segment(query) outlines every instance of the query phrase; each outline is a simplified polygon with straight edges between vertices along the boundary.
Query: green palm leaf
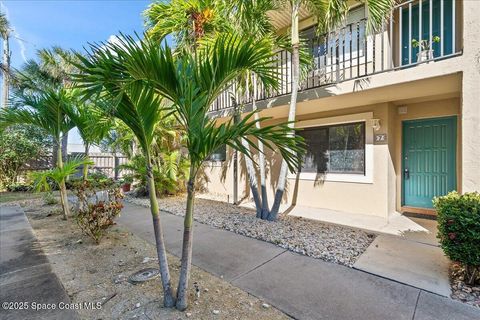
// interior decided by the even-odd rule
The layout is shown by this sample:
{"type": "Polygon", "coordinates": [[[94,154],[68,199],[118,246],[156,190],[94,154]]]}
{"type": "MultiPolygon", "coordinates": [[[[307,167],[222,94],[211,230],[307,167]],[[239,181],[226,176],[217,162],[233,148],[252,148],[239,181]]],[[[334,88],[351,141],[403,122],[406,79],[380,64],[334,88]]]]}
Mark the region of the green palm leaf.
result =
{"type": "Polygon", "coordinates": [[[41,172],[37,172],[33,173],[34,183],[34,190],[38,192],[45,191],[50,191],[51,189],[49,182],[50,179],[54,181],[58,185],[60,185],[61,181],[64,180],[71,175],[76,173],[81,166],[89,165],[93,165],[95,163],[88,158],[79,157],[68,160],[64,163],[62,168],[57,167],[53,169],[41,172]]]}

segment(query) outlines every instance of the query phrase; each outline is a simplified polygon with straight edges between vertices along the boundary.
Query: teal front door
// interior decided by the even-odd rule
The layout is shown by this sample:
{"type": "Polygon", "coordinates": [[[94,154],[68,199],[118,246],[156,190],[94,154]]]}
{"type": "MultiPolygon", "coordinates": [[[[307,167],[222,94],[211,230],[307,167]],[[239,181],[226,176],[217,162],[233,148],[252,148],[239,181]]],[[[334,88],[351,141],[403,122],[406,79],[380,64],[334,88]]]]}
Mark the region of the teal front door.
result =
{"type": "Polygon", "coordinates": [[[451,191],[456,189],[456,117],[443,118],[406,121],[403,122],[403,164],[402,171],[403,179],[402,183],[403,189],[403,205],[413,207],[432,208],[432,197],[444,195],[451,191]]]}

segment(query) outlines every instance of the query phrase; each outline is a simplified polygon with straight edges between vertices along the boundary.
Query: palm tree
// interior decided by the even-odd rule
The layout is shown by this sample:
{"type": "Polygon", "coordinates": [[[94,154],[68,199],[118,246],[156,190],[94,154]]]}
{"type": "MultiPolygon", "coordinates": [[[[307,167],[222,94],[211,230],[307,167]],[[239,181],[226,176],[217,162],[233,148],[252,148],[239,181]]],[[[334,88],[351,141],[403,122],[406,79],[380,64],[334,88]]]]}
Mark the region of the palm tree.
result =
{"type": "MultiPolygon", "coordinates": [[[[244,138],[251,147],[257,148],[252,138],[260,140],[270,149],[276,147],[293,170],[296,166],[303,147],[300,138],[287,138],[290,130],[287,124],[257,128],[256,122],[264,122],[264,117],[255,121],[253,112],[237,122],[232,121],[219,125],[207,115],[211,105],[228,83],[247,70],[254,71],[265,85],[277,85],[277,73],[272,67],[271,62],[274,56],[267,41],[242,40],[232,35],[219,36],[210,46],[198,48],[195,54],[181,53],[174,55],[168,47],[160,47],[155,42],[147,39],[138,44],[132,37],[126,37],[117,44],[108,44],[107,50],[94,47],[94,54],[90,55],[91,61],[84,61],[83,75],[77,80],[86,89],[93,91],[108,90],[120,102],[137,90],[142,99],[136,99],[142,108],[134,112],[144,119],[135,123],[150,123],[150,128],[154,126],[161,103],[160,96],[168,100],[171,112],[186,132],[186,147],[189,151],[190,171],[187,187],[187,207],[185,217],[181,267],[176,306],[180,310],[187,308],[187,291],[192,252],[192,234],[195,187],[195,178],[203,162],[216,150],[224,144],[250,157],[250,152],[241,144],[244,138]],[[147,88],[154,88],[154,92],[147,88]]],[[[152,213],[159,210],[154,195],[154,190],[150,189],[152,213]]],[[[141,143],[147,158],[149,158],[149,144],[151,140],[141,143]]],[[[129,115],[135,113],[130,110],[129,115]]]]}
{"type": "Polygon", "coordinates": [[[227,18],[230,14],[227,2],[222,0],[173,0],[168,2],[164,1],[154,2],[145,10],[144,15],[146,19],[147,33],[149,37],[159,42],[168,35],[172,34],[175,40],[177,48],[192,50],[196,48],[198,41],[206,35],[211,35],[231,30],[231,26],[227,18]]]}
{"type": "Polygon", "coordinates": [[[162,115],[163,104],[160,97],[151,89],[142,82],[134,82],[126,80],[125,67],[123,60],[123,55],[118,46],[112,43],[106,43],[104,48],[92,46],[92,53],[85,57],[78,55],[80,62],[78,66],[81,72],[75,76],[78,84],[85,94],[90,92],[93,99],[100,97],[111,103],[102,105],[104,112],[118,119],[126,125],[135,136],[140,146],[145,159],[146,177],[148,187],[153,225],[164,296],[164,307],[172,307],[176,304],[172,289],[169,268],[167,259],[158,203],[155,190],[151,152],[151,146],[154,139],[155,129],[162,115]],[[114,71],[117,77],[110,78],[109,71],[114,71]],[[111,52],[118,52],[122,54],[118,56],[113,56],[111,52]]]}
{"type": "MultiPolygon", "coordinates": [[[[106,102],[99,99],[84,102],[79,99],[79,92],[74,91],[75,99],[75,103],[72,103],[69,108],[66,109],[66,113],[76,127],[83,142],[85,150],[85,156],[87,159],[91,145],[100,143],[103,138],[106,137],[113,125],[112,121],[105,115],[100,106],[101,104],[105,104],[106,102]]],[[[82,175],[84,180],[86,180],[88,176],[88,165],[91,163],[84,163],[82,175]]]]}
{"type": "MultiPolygon", "coordinates": [[[[75,71],[74,63],[76,58],[73,52],[59,47],[53,47],[50,49],[42,49],[37,51],[38,61],[30,60],[15,74],[15,86],[20,95],[25,92],[28,94],[34,94],[38,91],[49,90],[50,88],[67,89],[73,85],[69,75],[75,71]]],[[[62,137],[60,142],[63,156],[63,161],[65,161],[67,155],[68,135],[67,131],[62,137]]],[[[55,155],[58,148],[55,148],[55,155]]],[[[56,159],[59,157],[53,157],[56,159]]]]}
{"type": "MultiPolygon", "coordinates": [[[[71,87],[72,83],[69,75],[75,71],[74,63],[75,59],[75,55],[72,51],[66,50],[57,46],[55,46],[50,49],[41,49],[37,52],[40,62],[40,68],[49,75],[54,82],[65,88],[71,87]]],[[[62,137],[61,146],[63,157],[63,161],[65,161],[67,155],[68,137],[68,131],[62,137]]]]}
{"type": "Polygon", "coordinates": [[[4,13],[0,13],[0,35],[3,40],[3,60],[2,64],[3,84],[3,99],[2,104],[5,109],[8,103],[9,95],[10,60],[9,39],[11,30],[9,22],[4,13]]]}
{"type": "MultiPolygon", "coordinates": [[[[52,136],[57,144],[58,148],[57,155],[57,166],[59,170],[63,170],[63,161],[60,140],[69,130],[73,128],[73,124],[65,112],[70,106],[72,102],[72,95],[68,90],[62,89],[51,89],[39,92],[34,95],[21,95],[16,97],[19,106],[18,108],[4,109],[0,110],[0,130],[3,130],[10,126],[17,124],[28,124],[40,128],[47,134],[52,136]]],[[[59,181],[64,220],[68,218],[70,213],[65,183],[65,178],[59,181]]]]}
{"type": "MultiPolygon", "coordinates": [[[[275,4],[270,0],[246,0],[233,2],[218,0],[207,1],[175,0],[170,2],[160,2],[154,3],[144,12],[147,19],[148,34],[152,39],[160,40],[169,34],[173,34],[179,48],[189,50],[196,48],[201,40],[208,39],[213,39],[218,35],[228,31],[234,30],[243,37],[258,39],[269,38],[272,42],[272,50],[276,51],[278,46],[286,49],[284,39],[276,35],[273,27],[267,15],[268,11],[275,9],[275,4]]],[[[257,212],[257,217],[266,219],[269,211],[267,193],[264,148],[260,140],[258,144],[259,154],[259,168],[261,187],[261,195],[258,191],[258,184],[254,165],[251,159],[245,157],[248,178],[250,187],[257,212]]],[[[253,90],[252,100],[253,110],[257,110],[255,100],[257,87],[255,76],[249,72],[245,72],[236,79],[237,84],[236,89],[240,91],[240,96],[247,96],[249,91],[253,90]]],[[[235,111],[238,110],[238,102],[235,97],[235,93],[231,93],[235,111]]],[[[244,141],[245,147],[249,149],[248,144],[244,141]]],[[[237,163],[234,159],[235,172],[237,163]]],[[[256,112],[255,119],[259,117],[256,112]]],[[[259,121],[256,126],[260,126],[259,121]]]]}
{"type": "Polygon", "coordinates": [[[85,166],[89,164],[93,164],[93,162],[87,158],[80,157],[71,159],[64,163],[62,168],[57,167],[52,169],[40,172],[36,172],[33,174],[34,178],[34,190],[38,192],[44,191],[51,192],[51,186],[48,180],[53,180],[59,188],[63,179],[64,181],[71,175],[76,173],[79,167],[85,166]]]}

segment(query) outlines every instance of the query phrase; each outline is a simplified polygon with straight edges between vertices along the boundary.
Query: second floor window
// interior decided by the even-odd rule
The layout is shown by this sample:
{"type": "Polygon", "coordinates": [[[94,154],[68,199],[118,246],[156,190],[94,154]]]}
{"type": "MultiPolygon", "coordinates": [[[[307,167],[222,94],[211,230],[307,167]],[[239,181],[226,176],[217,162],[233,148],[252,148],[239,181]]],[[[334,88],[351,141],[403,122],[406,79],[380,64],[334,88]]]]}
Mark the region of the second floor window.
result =
{"type": "Polygon", "coordinates": [[[336,173],[365,174],[365,122],[359,122],[353,123],[307,128],[298,132],[305,140],[307,146],[307,150],[300,172],[323,173],[336,173]]]}

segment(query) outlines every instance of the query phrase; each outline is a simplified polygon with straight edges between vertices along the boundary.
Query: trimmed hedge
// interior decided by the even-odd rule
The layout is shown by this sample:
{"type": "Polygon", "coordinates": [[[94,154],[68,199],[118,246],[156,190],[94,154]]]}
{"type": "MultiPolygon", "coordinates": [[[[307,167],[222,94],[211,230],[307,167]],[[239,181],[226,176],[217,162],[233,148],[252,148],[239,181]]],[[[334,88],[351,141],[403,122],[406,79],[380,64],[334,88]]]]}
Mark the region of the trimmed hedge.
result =
{"type": "Polygon", "coordinates": [[[456,192],[452,192],[445,196],[435,198],[434,203],[438,216],[438,236],[442,248],[445,253],[451,260],[459,262],[465,267],[466,271],[465,278],[466,282],[471,284],[479,279],[478,270],[480,266],[480,194],[476,192],[468,193],[461,195],[456,192]]]}

